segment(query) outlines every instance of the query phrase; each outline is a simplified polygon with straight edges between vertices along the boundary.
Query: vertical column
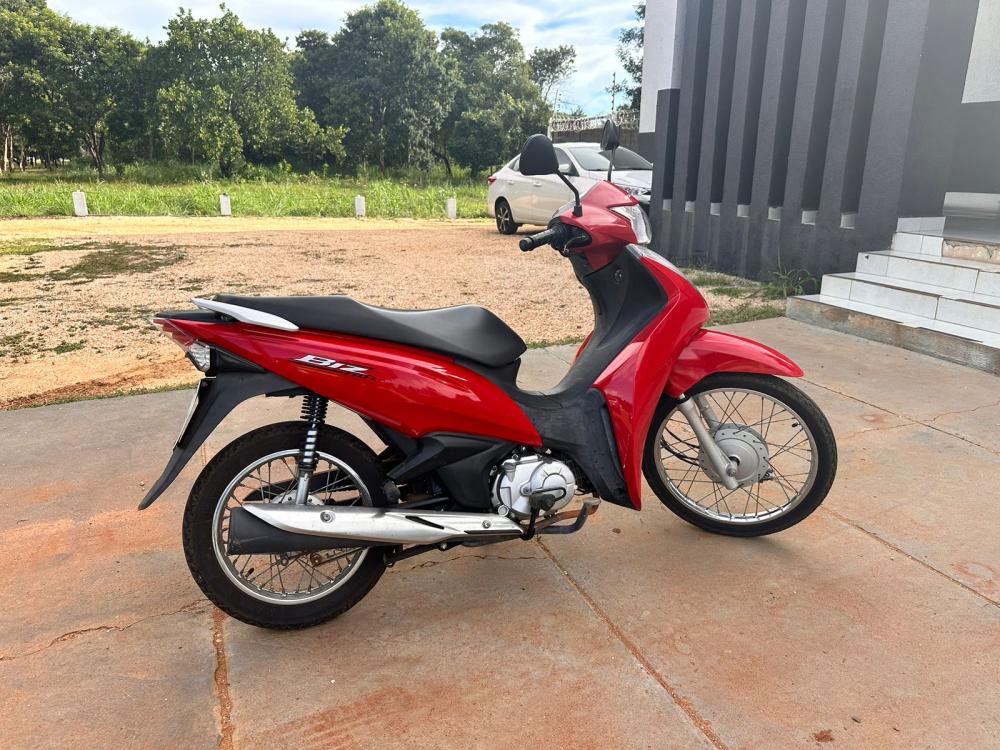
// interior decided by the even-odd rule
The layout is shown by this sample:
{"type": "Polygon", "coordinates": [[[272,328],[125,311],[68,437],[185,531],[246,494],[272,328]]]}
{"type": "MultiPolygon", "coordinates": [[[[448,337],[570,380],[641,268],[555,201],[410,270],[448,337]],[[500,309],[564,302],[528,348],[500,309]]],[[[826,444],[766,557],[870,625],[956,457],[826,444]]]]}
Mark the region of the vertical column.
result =
{"type": "Polygon", "coordinates": [[[773,0],[770,12],[767,51],[764,66],[754,172],[750,209],[747,248],[740,271],[745,275],[761,276],[773,268],[761,268],[761,248],[777,239],[769,215],[780,216],[780,202],[784,184],[788,147],[787,130],[791,118],[805,6],[803,0],[773,0]],[[779,202],[775,204],[771,199],[775,193],[779,202]],[[772,213],[769,208],[776,205],[778,210],[772,213]]]}
{"type": "Polygon", "coordinates": [[[669,257],[684,263],[689,256],[688,250],[689,234],[687,230],[689,221],[685,208],[686,201],[694,200],[697,183],[697,168],[700,156],[705,85],[707,73],[707,56],[711,24],[712,9],[711,0],[687,0],[685,15],[685,28],[680,97],[678,108],[676,153],[669,223],[669,257]]]}
{"type": "Polygon", "coordinates": [[[724,180],[736,50],[736,40],[740,11],[740,0],[714,0],[708,55],[704,112],[701,140],[702,147],[699,159],[693,234],[691,248],[691,260],[695,265],[715,261],[710,252],[713,204],[721,203],[724,180]]]}
{"type": "Polygon", "coordinates": [[[745,251],[747,222],[742,206],[749,204],[753,179],[761,90],[766,52],[771,0],[743,0],[741,9],[734,67],[734,78],[726,157],[725,178],[720,215],[720,230],[714,255],[721,270],[734,271],[740,266],[740,260],[745,251]]]}
{"type": "Polygon", "coordinates": [[[851,243],[843,241],[844,231],[853,225],[864,163],[886,16],[888,0],[847,0],[830,118],[829,136],[824,164],[818,213],[811,251],[815,257],[829,268],[843,270],[851,268],[854,258],[851,243]]]}
{"type": "MultiPolygon", "coordinates": [[[[839,49],[842,34],[844,5],[842,0],[808,0],[802,35],[801,52],[789,144],[788,161],[784,186],[778,247],[768,248],[780,253],[772,259],[768,253],[764,254],[770,267],[801,268],[810,262],[807,251],[812,229],[804,224],[803,208],[815,212],[818,206],[818,186],[812,192],[815,197],[807,195],[810,161],[821,163],[826,150],[832,95],[832,81],[836,68],[836,53],[839,49]]],[[[815,224],[815,213],[810,213],[809,225],[815,224]]]]}

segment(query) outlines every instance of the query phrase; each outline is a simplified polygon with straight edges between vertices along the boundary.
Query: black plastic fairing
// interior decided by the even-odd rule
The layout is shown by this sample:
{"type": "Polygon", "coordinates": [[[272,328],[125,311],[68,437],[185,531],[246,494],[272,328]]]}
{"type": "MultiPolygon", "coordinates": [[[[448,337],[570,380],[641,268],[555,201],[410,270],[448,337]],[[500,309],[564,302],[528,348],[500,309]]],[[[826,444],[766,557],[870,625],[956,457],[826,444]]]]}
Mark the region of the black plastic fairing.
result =
{"type": "Polygon", "coordinates": [[[461,363],[486,377],[503,389],[525,412],[541,436],[544,447],[565,453],[582,469],[601,497],[610,502],[631,507],[607,405],[603,395],[593,387],[594,381],[665,306],[667,298],[663,289],[637,256],[627,250],[610,264],[594,272],[582,254],[573,253],[569,255],[578,279],[590,294],[594,311],[594,328],[590,340],[568,372],[556,386],[546,391],[524,391],[516,386],[516,375],[499,368],[486,368],[467,361],[461,363]]]}
{"type": "Polygon", "coordinates": [[[493,467],[517,446],[512,443],[477,436],[449,433],[432,433],[421,438],[403,460],[389,470],[388,477],[395,482],[407,482],[434,472],[452,500],[465,507],[484,509],[490,509],[490,473],[493,467]]]}

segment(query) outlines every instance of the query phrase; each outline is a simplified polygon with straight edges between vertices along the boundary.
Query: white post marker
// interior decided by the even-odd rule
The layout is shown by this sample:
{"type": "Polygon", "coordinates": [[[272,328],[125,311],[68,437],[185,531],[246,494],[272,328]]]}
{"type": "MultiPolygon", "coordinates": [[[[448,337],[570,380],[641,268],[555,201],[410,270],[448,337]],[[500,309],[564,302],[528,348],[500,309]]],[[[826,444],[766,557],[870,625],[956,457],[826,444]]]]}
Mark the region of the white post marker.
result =
{"type": "Polygon", "coordinates": [[[366,217],[366,204],[365,197],[361,195],[357,195],[355,198],[355,213],[356,217],[361,218],[366,217]]]}
{"type": "Polygon", "coordinates": [[[232,216],[231,206],[231,202],[230,197],[224,193],[220,195],[220,214],[223,216],[232,216]]]}
{"type": "Polygon", "coordinates": [[[75,217],[87,217],[89,214],[85,193],[81,191],[73,191],[72,196],[75,217]]]}
{"type": "Polygon", "coordinates": [[[453,220],[457,219],[457,200],[454,196],[447,199],[446,206],[446,212],[448,220],[453,220]]]}

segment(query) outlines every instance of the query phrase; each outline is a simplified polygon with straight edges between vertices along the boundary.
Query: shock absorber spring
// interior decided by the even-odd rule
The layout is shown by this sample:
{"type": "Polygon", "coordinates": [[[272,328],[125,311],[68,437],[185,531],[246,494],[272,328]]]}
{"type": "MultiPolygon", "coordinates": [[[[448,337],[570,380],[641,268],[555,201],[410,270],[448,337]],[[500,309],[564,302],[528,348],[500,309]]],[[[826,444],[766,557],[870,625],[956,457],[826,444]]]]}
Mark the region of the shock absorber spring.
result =
{"type": "Polygon", "coordinates": [[[301,456],[298,468],[298,479],[296,495],[296,503],[301,505],[307,502],[310,483],[316,463],[316,447],[319,431],[325,423],[328,402],[326,398],[313,394],[307,394],[304,399],[301,416],[307,423],[307,428],[301,456]]]}

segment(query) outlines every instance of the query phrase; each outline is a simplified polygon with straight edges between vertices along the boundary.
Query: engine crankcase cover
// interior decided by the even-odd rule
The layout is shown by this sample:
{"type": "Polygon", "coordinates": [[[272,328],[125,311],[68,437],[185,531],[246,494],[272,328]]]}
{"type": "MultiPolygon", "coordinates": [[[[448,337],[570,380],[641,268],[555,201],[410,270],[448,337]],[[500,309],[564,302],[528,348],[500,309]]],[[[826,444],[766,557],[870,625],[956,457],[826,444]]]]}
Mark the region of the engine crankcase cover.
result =
{"type": "Polygon", "coordinates": [[[542,515],[554,513],[567,505],[572,499],[576,491],[575,476],[566,464],[556,459],[536,454],[530,454],[505,460],[494,484],[493,503],[500,515],[511,514],[518,518],[529,518],[532,510],[532,498],[547,505],[551,502],[551,506],[542,510],[542,515]]]}

